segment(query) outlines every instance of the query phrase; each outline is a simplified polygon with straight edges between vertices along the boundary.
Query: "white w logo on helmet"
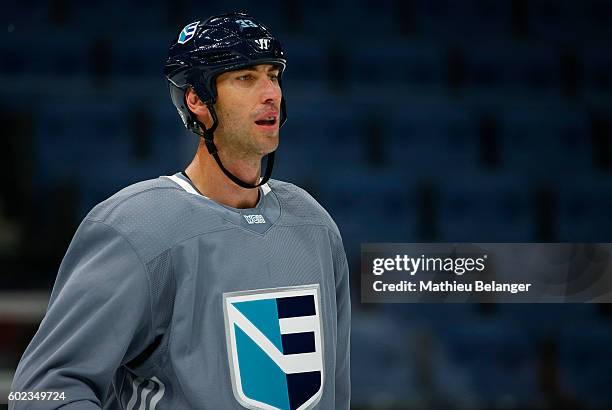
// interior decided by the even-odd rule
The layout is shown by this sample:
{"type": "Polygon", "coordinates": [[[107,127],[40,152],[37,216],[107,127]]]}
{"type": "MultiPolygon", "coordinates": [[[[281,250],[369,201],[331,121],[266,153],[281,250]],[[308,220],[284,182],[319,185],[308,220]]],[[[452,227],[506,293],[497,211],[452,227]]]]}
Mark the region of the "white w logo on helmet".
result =
{"type": "Polygon", "coordinates": [[[271,42],[272,41],[268,38],[263,38],[261,39],[255,40],[255,42],[259,48],[259,49],[264,50],[268,50],[270,46],[271,42]]]}

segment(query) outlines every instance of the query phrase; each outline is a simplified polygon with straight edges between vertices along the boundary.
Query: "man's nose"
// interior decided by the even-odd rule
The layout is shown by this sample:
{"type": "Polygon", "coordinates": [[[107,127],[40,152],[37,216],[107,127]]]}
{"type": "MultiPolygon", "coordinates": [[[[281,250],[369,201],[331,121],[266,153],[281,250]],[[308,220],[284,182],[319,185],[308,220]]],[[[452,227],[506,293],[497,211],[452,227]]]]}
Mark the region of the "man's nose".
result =
{"type": "Polygon", "coordinates": [[[277,81],[274,81],[266,77],[263,81],[262,98],[262,102],[266,103],[267,102],[273,102],[278,103],[282,96],[282,92],[279,85],[277,81]]]}

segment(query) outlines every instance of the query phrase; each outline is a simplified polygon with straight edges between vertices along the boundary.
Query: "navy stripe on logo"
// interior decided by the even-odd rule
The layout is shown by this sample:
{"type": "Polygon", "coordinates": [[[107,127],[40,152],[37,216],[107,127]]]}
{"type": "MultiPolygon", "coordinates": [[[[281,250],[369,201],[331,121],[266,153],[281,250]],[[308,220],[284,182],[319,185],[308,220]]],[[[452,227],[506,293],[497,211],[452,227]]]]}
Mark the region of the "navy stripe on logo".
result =
{"type": "Polygon", "coordinates": [[[321,387],[321,371],[315,371],[313,372],[298,373],[292,374],[287,374],[287,382],[290,404],[290,409],[294,410],[298,408],[314,395],[321,387]]]}
{"type": "Polygon", "coordinates": [[[292,354],[308,353],[315,352],[315,337],[314,332],[303,332],[305,333],[281,334],[283,349],[283,354],[287,355],[292,354]]]}
{"type": "Polygon", "coordinates": [[[306,295],[304,296],[300,296],[280,298],[276,299],[279,319],[286,318],[306,316],[311,316],[316,314],[315,310],[314,295],[306,295]]]}

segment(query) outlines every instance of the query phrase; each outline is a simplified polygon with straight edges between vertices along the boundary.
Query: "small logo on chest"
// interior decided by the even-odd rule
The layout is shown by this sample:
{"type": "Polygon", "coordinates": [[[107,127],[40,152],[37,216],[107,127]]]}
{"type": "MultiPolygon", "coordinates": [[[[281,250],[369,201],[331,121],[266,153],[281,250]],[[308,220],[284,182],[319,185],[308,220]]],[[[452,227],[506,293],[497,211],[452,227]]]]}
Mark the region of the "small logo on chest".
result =
{"type": "Polygon", "coordinates": [[[266,222],[263,216],[263,215],[256,214],[254,215],[243,215],[243,216],[248,224],[265,224],[266,222]]]}

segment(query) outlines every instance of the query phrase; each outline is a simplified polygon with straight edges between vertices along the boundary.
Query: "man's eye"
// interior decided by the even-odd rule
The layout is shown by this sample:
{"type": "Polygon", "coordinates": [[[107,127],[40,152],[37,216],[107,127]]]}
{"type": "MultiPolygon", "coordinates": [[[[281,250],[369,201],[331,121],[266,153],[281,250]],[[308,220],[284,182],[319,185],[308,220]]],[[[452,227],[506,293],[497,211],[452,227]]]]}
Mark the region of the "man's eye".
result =
{"type": "Polygon", "coordinates": [[[252,77],[250,74],[246,74],[248,75],[243,75],[238,77],[238,80],[245,81],[247,81],[253,78],[252,77]]]}
{"type": "Polygon", "coordinates": [[[269,78],[273,81],[278,81],[279,78],[278,75],[270,75],[269,78]]]}

